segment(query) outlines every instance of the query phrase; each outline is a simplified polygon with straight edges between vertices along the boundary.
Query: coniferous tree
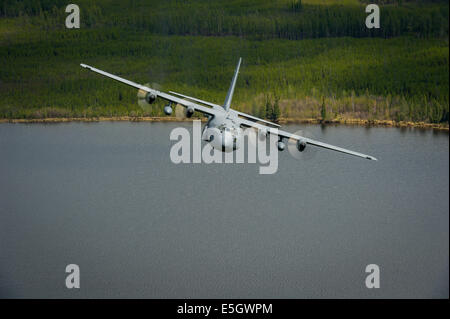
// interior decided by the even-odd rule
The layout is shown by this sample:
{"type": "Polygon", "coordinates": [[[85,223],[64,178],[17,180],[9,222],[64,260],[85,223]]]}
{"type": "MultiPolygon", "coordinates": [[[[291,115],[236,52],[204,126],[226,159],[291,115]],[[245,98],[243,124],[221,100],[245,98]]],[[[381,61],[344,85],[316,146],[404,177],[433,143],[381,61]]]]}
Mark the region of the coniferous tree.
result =
{"type": "Polygon", "coordinates": [[[322,97],[321,110],[321,114],[322,120],[326,120],[327,114],[327,112],[325,103],[325,99],[326,98],[322,97]]]}

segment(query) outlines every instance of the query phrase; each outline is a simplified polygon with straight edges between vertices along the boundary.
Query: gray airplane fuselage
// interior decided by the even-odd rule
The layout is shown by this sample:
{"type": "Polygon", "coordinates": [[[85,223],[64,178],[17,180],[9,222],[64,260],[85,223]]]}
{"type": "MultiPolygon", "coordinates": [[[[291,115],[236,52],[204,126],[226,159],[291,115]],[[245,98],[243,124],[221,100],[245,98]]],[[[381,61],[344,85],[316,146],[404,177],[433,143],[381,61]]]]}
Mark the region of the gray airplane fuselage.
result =
{"type": "Polygon", "coordinates": [[[239,125],[234,119],[238,116],[231,111],[227,112],[223,111],[214,117],[210,117],[207,123],[204,127],[202,135],[202,139],[208,142],[216,149],[226,152],[231,152],[238,149],[240,144],[240,140],[242,136],[242,130],[239,125]]]}

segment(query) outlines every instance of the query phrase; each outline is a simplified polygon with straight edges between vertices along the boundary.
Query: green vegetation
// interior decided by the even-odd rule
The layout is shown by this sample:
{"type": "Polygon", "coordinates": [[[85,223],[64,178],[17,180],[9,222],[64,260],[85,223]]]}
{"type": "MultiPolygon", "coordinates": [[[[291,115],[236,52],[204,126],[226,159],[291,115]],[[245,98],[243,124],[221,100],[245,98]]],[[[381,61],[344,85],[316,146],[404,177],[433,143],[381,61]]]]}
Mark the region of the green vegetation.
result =
{"type": "Polygon", "coordinates": [[[143,111],[137,104],[136,91],[80,68],[78,63],[85,63],[141,83],[158,83],[165,90],[171,90],[219,103],[223,102],[238,56],[244,59],[233,102],[236,109],[273,120],[283,117],[298,118],[350,118],[437,122],[448,121],[449,107],[448,1],[389,1],[390,5],[381,5],[381,30],[368,30],[364,23],[366,15],[363,4],[356,0],[337,1],[329,0],[244,0],[218,1],[196,0],[148,1],[134,0],[118,1],[106,0],[93,2],[85,0],[78,1],[81,11],[81,29],[64,29],[66,3],[61,1],[27,1],[5,0],[0,7],[0,56],[2,63],[0,70],[0,118],[22,118],[162,115],[162,100],[149,110],[143,111]]]}

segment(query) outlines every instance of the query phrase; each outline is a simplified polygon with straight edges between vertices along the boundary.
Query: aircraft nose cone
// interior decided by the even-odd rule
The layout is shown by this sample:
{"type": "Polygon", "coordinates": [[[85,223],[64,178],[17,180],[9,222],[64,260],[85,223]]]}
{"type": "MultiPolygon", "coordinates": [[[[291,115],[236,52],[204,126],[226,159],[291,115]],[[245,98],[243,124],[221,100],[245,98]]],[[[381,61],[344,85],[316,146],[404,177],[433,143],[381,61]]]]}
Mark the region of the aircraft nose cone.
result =
{"type": "Polygon", "coordinates": [[[227,131],[224,131],[222,135],[222,151],[228,152],[233,151],[233,137],[231,133],[227,131]]]}

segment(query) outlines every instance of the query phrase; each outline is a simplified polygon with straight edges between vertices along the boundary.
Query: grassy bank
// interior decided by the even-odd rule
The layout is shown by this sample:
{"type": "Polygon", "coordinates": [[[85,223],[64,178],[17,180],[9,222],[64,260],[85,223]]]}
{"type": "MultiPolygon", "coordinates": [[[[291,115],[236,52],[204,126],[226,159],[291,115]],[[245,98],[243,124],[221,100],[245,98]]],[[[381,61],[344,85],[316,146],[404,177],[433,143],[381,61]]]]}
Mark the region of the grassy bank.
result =
{"type": "MultiPolygon", "coordinates": [[[[368,120],[345,118],[336,118],[331,120],[327,120],[312,118],[306,118],[302,119],[298,118],[280,118],[278,122],[280,124],[310,124],[333,125],[347,125],[370,126],[376,126],[397,127],[402,128],[406,127],[430,129],[449,131],[449,127],[448,123],[435,123],[415,122],[384,120],[368,120]]],[[[192,120],[200,120],[205,123],[207,119],[203,117],[196,117],[189,119],[182,119],[174,117],[170,117],[166,116],[162,117],[151,117],[145,116],[141,117],[137,116],[132,117],[128,116],[122,116],[120,117],[84,117],[78,118],[74,117],[64,118],[40,118],[18,119],[0,119],[0,123],[29,124],[35,123],[46,124],[53,124],[75,122],[95,123],[98,122],[179,122],[192,122],[192,120]]]]}

